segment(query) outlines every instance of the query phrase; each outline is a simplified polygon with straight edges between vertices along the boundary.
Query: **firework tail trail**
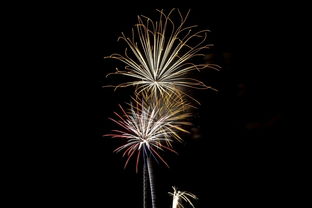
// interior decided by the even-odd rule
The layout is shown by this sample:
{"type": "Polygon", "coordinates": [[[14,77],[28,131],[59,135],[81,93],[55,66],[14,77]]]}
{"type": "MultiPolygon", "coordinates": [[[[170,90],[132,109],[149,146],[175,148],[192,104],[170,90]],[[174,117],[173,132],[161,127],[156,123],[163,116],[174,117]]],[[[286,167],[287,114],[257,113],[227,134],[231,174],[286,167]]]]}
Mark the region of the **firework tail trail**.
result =
{"type": "Polygon", "coordinates": [[[151,196],[150,197],[152,205],[152,208],[156,208],[156,204],[155,200],[156,198],[155,196],[154,181],[151,163],[150,157],[148,156],[147,155],[145,159],[144,157],[143,168],[143,208],[147,208],[148,196],[147,198],[148,190],[148,185],[149,187],[151,196]]]}
{"type": "Polygon", "coordinates": [[[150,190],[150,197],[152,205],[152,208],[155,208],[156,206],[154,185],[152,171],[151,161],[148,155],[147,158],[144,159],[143,166],[143,208],[147,208],[148,200],[148,187],[150,190]]]}
{"type": "Polygon", "coordinates": [[[154,184],[153,174],[152,170],[152,166],[151,161],[149,155],[146,159],[148,174],[150,187],[151,199],[152,204],[152,208],[156,208],[156,198],[154,184]]]}
{"type": "Polygon", "coordinates": [[[144,161],[143,166],[143,208],[147,208],[146,203],[147,205],[147,185],[148,181],[146,180],[148,180],[147,176],[148,178],[147,173],[147,168],[146,161],[144,161]]]}

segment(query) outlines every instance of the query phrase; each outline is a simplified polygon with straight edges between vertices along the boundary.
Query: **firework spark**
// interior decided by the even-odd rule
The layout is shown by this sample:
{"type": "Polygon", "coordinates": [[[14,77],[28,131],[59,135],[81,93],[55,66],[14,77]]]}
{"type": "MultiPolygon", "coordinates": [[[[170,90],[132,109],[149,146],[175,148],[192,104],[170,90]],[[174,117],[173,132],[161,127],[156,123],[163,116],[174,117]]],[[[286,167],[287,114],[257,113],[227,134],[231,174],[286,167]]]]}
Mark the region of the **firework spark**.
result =
{"type": "Polygon", "coordinates": [[[186,20],[189,14],[189,10],[184,17],[179,10],[172,9],[167,16],[162,10],[157,10],[160,14],[159,21],[153,21],[149,18],[144,16],[138,16],[138,22],[132,30],[132,37],[130,38],[123,33],[119,39],[124,40],[128,47],[125,51],[124,55],[115,53],[106,58],[116,59],[124,63],[126,66],[124,70],[117,69],[113,74],[118,74],[134,78],[134,81],[123,83],[114,87],[121,87],[136,86],[136,94],[145,91],[155,95],[172,94],[172,93],[189,96],[182,91],[184,87],[200,89],[212,88],[200,81],[195,79],[186,77],[189,72],[206,68],[212,68],[218,70],[219,66],[211,64],[195,64],[190,62],[190,59],[197,56],[204,56],[200,52],[204,49],[208,48],[212,45],[205,44],[208,30],[200,30],[196,32],[191,31],[197,27],[196,25],[190,26],[185,26],[186,20]],[[176,10],[180,19],[179,24],[175,25],[172,16],[176,10]],[[130,49],[130,54],[127,53],[128,48],[130,49]]]}
{"type": "Polygon", "coordinates": [[[120,126],[123,130],[113,130],[113,134],[108,134],[105,136],[110,136],[116,138],[126,139],[126,143],[115,149],[115,152],[123,152],[123,156],[127,158],[125,165],[125,168],[132,157],[136,157],[136,171],[138,171],[138,166],[140,158],[142,155],[144,160],[149,157],[160,159],[167,167],[168,165],[158,152],[167,150],[176,153],[172,148],[172,139],[175,138],[180,141],[182,140],[177,133],[177,131],[188,132],[181,127],[190,123],[183,121],[191,115],[185,112],[184,112],[186,104],[180,100],[171,101],[171,96],[167,97],[161,101],[157,100],[151,101],[151,97],[146,96],[141,99],[133,99],[134,103],[129,103],[130,109],[127,113],[120,105],[122,113],[121,115],[115,112],[115,115],[119,118],[116,120],[111,118],[111,120],[120,126]]]}
{"type": "Polygon", "coordinates": [[[194,208],[194,206],[191,201],[191,199],[198,199],[194,194],[187,192],[183,191],[179,191],[174,187],[172,187],[174,191],[173,193],[169,192],[169,194],[173,196],[172,208],[183,208],[182,201],[184,201],[188,203],[194,208]]]}

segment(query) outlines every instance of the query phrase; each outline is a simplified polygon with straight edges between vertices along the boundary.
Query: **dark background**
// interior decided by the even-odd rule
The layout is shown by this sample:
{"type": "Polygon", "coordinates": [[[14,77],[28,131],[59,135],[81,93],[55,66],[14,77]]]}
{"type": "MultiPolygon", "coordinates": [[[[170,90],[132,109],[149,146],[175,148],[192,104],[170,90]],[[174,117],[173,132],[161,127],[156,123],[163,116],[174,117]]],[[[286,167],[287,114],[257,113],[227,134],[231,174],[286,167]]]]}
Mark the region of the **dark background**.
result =
{"type": "MultiPolygon", "coordinates": [[[[190,92],[201,102],[191,119],[193,126],[189,128],[191,135],[184,134],[185,142],[175,146],[180,155],[168,153],[163,154],[170,166],[169,170],[162,164],[154,164],[155,183],[158,202],[158,207],[168,207],[172,204],[167,192],[172,191],[171,186],[194,193],[200,199],[195,203],[195,207],[276,207],[283,203],[289,203],[294,199],[289,195],[292,157],[291,139],[286,137],[291,129],[287,122],[289,115],[287,107],[288,97],[292,92],[287,75],[292,67],[286,63],[291,57],[287,50],[287,45],[290,41],[287,31],[293,24],[282,9],[259,5],[239,7],[225,6],[218,7],[209,5],[191,9],[188,24],[197,24],[202,29],[209,29],[208,43],[215,45],[207,51],[206,61],[217,64],[223,68],[219,71],[207,70],[195,75],[201,80],[219,90],[217,93],[211,90],[195,91],[190,92]]],[[[115,140],[102,136],[117,127],[108,118],[113,116],[113,112],[118,110],[118,105],[129,101],[133,89],[120,89],[116,91],[101,86],[111,84],[119,77],[105,78],[106,73],[113,72],[119,61],[103,59],[107,55],[124,50],[125,43],[116,41],[121,32],[130,33],[132,25],[136,23],[136,15],[141,14],[154,18],[158,16],[154,8],[105,7],[97,5],[80,6],[70,7],[59,13],[52,13],[48,23],[54,24],[47,41],[58,51],[53,56],[60,60],[50,71],[56,78],[52,88],[57,89],[51,97],[51,106],[47,110],[54,121],[47,125],[51,134],[45,133],[44,137],[51,136],[41,149],[49,152],[48,158],[43,158],[34,177],[40,177],[38,191],[47,204],[59,204],[75,206],[102,207],[142,207],[142,188],[141,173],[136,174],[133,160],[127,169],[123,170],[124,158],[112,151],[119,145],[115,140]]],[[[54,61],[47,57],[45,65],[54,61]]],[[[183,13],[188,8],[182,8],[183,13]]]]}

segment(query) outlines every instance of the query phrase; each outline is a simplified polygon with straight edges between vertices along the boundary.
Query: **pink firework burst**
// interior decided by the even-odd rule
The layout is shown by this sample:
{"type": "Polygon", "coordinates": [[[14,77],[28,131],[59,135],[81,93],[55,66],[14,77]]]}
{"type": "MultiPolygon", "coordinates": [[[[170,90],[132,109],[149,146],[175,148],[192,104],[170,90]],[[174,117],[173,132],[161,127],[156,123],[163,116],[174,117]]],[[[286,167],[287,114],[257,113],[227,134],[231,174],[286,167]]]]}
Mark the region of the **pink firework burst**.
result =
{"type": "Polygon", "coordinates": [[[185,125],[190,123],[181,121],[189,116],[189,114],[185,112],[185,103],[180,100],[176,100],[175,102],[170,101],[170,98],[159,101],[150,102],[150,98],[144,97],[141,101],[135,100],[134,104],[129,104],[130,108],[127,112],[120,106],[122,114],[114,113],[118,119],[114,119],[110,118],[112,121],[122,128],[121,130],[112,130],[114,133],[105,135],[120,139],[126,140],[126,143],[115,149],[114,152],[123,152],[123,157],[127,157],[127,159],[124,167],[126,167],[131,158],[136,158],[136,172],[138,168],[140,157],[143,157],[144,160],[149,157],[153,157],[155,160],[160,159],[168,168],[168,165],[159,152],[167,150],[176,153],[172,148],[171,144],[174,138],[179,141],[182,139],[178,136],[177,131],[185,131],[180,125],[185,125]]]}

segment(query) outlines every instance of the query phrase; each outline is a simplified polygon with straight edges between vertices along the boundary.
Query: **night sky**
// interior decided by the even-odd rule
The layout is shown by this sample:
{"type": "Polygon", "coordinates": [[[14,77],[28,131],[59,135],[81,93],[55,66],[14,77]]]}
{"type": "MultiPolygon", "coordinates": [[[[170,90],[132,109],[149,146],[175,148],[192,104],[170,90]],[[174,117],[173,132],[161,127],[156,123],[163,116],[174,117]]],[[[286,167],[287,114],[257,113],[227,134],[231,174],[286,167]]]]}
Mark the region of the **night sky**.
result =
{"type": "MultiPolygon", "coordinates": [[[[288,195],[289,187],[285,181],[289,176],[289,165],[291,158],[288,147],[291,141],[285,137],[289,133],[287,107],[287,93],[291,93],[286,75],[290,69],[285,60],[289,58],[283,38],[289,23],[283,16],[283,12],[269,7],[247,6],[248,9],[228,7],[216,7],[208,5],[192,9],[187,23],[199,25],[199,29],[210,29],[207,42],[215,45],[205,52],[207,56],[203,61],[217,64],[223,67],[219,72],[207,69],[193,75],[220,91],[216,92],[211,90],[189,91],[201,104],[193,111],[191,134],[181,134],[186,142],[174,145],[179,155],[168,153],[163,154],[169,165],[169,169],[162,164],[153,163],[158,207],[168,207],[172,204],[168,192],[172,191],[171,186],[194,193],[200,199],[194,203],[197,208],[210,207],[277,207],[282,202],[292,201],[288,195]]],[[[136,16],[140,14],[153,18],[158,16],[154,8],[141,8],[131,9],[124,7],[100,7],[96,5],[81,6],[66,10],[65,14],[56,24],[57,31],[51,31],[56,42],[62,42],[57,45],[59,53],[54,54],[63,61],[55,67],[61,83],[57,79],[55,83],[60,92],[51,110],[58,111],[58,120],[55,124],[58,130],[50,141],[53,148],[46,145],[43,151],[52,149],[48,159],[41,162],[48,167],[42,181],[42,187],[48,197],[45,203],[62,204],[67,206],[96,207],[142,207],[142,186],[141,173],[136,174],[133,160],[127,169],[123,170],[124,158],[112,152],[119,144],[115,140],[102,136],[117,127],[108,118],[114,116],[113,112],[118,110],[118,105],[129,101],[134,89],[120,89],[114,92],[112,88],[101,88],[112,83],[119,77],[105,78],[106,74],[121,66],[118,61],[104,59],[104,56],[124,51],[125,43],[116,41],[121,32],[130,33],[132,27],[136,22],[136,16]]],[[[54,131],[52,125],[49,130],[54,131]]],[[[188,9],[182,8],[184,12],[188,9]]]]}

